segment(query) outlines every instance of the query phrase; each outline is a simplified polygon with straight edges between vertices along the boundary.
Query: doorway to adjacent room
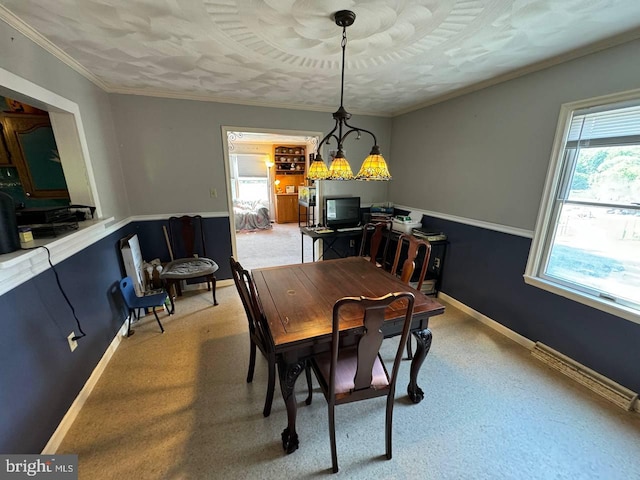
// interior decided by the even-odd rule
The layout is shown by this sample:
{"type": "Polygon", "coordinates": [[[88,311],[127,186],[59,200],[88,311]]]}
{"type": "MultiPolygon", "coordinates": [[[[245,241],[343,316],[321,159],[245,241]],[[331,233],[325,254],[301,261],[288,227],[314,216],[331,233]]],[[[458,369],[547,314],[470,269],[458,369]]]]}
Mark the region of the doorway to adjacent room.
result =
{"type": "MultiPolygon", "coordinates": [[[[297,197],[299,187],[308,185],[305,173],[309,163],[309,153],[313,153],[321,133],[277,130],[260,130],[249,128],[223,127],[223,133],[229,213],[232,235],[232,249],[237,260],[248,269],[301,262],[303,246],[298,224],[297,197]],[[286,214],[283,210],[284,205],[288,206],[286,214]],[[286,153],[281,153],[286,145],[286,153]]],[[[306,262],[311,260],[311,241],[304,245],[306,262]]]]}

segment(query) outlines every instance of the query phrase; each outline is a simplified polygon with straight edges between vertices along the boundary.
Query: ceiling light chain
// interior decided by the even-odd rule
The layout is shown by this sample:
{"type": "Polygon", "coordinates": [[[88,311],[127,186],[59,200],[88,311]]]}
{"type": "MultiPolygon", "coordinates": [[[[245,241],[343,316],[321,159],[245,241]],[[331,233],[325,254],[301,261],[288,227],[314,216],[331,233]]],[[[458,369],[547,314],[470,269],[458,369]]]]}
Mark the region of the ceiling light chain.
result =
{"type": "Polygon", "coordinates": [[[333,116],[336,125],[319,143],[316,152],[315,158],[310,166],[307,178],[311,180],[327,179],[342,180],[390,180],[391,176],[385,161],[380,152],[376,137],[372,132],[365,129],[349,125],[348,120],[352,117],[343,106],[344,90],[345,56],[347,41],[346,28],[354,23],[356,14],[351,11],[344,10],[334,13],[335,24],[343,28],[341,45],[342,51],[342,60],[340,106],[333,116]],[[373,146],[369,155],[364,161],[360,170],[355,177],[347,160],[344,155],[343,142],[354,131],[357,135],[356,139],[360,139],[362,132],[368,133],[373,139],[373,146]],[[329,142],[332,137],[337,141],[337,152],[328,170],[320,153],[322,145],[329,142]],[[343,134],[343,127],[350,129],[343,134]]]}

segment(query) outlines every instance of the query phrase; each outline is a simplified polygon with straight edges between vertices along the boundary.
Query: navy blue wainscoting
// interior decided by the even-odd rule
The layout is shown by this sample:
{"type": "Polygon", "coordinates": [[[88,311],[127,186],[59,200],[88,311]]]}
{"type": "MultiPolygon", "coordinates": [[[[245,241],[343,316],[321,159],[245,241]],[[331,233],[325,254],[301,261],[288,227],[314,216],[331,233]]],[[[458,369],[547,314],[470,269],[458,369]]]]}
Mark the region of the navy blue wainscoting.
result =
{"type": "Polygon", "coordinates": [[[121,297],[114,295],[114,285],[122,277],[123,268],[117,241],[133,231],[130,224],[55,266],[62,286],[87,337],[78,340],[78,348],[72,353],[68,347],[67,336],[73,331],[80,334],[72,311],[60,291],[53,270],[48,269],[0,297],[1,326],[0,345],[0,452],[17,454],[40,453],[82,388],[118,331],[126,316],[121,309],[121,297]]]}
{"type": "MultiPolygon", "coordinates": [[[[215,217],[211,218],[202,218],[206,244],[207,256],[216,262],[220,266],[215,278],[219,280],[232,278],[229,262],[229,258],[232,254],[230,226],[228,217],[215,217]]],[[[163,231],[162,226],[168,227],[168,220],[134,221],[134,233],[137,233],[143,258],[148,261],[158,258],[163,262],[168,262],[170,258],[163,231]]]]}
{"type": "MultiPolygon", "coordinates": [[[[118,240],[137,232],[145,261],[157,258],[168,262],[169,256],[162,231],[162,221],[149,222],[133,222],[55,266],[61,283],[87,336],[79,340],[77,349],[71,353],[66,339],[71,331],[79,332],[73,313],[59,290],[53,270],[49,269],[14,289],[0,296],[0,323],[2,330],[0,337],[0,452],[17,454],[40,453],[46,444],[118,332],[126,317],[126,312],[118,288],[118,281],[125,275],[118,240]]],[[[217,279],[232,278],[228,260],[231,253],[231,241],[228,217],[204,219],[208,253],[220,266],[217,279]]]]}
{"type": "Polygon", "coordinates": [[[525,284],[523,277],[531,243],[531,239],[428,216],[422,218],[423,226],[433,231],[442,231],[447,234],[449,241],[442,281],[441,291],[497,322],[533,341],[540,341],[628,388],[634,391],[640,391],[640,370],[638,366],[638,346],[640,342],[640,325],[529,285],[525,284]]]}

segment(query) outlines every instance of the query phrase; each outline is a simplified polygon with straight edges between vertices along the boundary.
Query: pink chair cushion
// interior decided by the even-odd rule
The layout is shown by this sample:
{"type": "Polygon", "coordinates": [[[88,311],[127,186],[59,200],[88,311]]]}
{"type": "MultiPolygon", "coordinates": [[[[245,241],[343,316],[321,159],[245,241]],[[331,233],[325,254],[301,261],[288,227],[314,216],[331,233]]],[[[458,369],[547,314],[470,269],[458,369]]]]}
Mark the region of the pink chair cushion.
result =
{"type": "MultiPolygon", "coordinates": [[[[335,382],[335,394],[348,393],[353,390],[357,364],[356,348],[340,349],[337,364],[335,382]]],[[[374,362],[372,373],[372,388],[376,389],[388,387],[389,383],[389,379],[378,355],[374,362]]],[[[330,374],[331,356],[329,352],[316,356],[316,363],[327,384],[329,383],[330,374]]]]}

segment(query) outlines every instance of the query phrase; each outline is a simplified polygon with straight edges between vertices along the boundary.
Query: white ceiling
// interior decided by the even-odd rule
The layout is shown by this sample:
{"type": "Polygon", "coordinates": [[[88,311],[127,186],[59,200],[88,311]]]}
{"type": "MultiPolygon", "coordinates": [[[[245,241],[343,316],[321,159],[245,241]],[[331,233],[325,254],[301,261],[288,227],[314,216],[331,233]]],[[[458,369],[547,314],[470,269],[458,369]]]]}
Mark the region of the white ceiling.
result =
{"type": "Polygon", "coordinates": [[[334,11],[352,9],[358,17],[347,33],[344,107],[351,112],[392,116],[605,47],[640,37],[640,0],[263,0],[0,0],[0,18],[29,36],[109,92],[140,94],[328,111],[335,111],[340,99],[341,28],[332,21],[334,11]]]}

